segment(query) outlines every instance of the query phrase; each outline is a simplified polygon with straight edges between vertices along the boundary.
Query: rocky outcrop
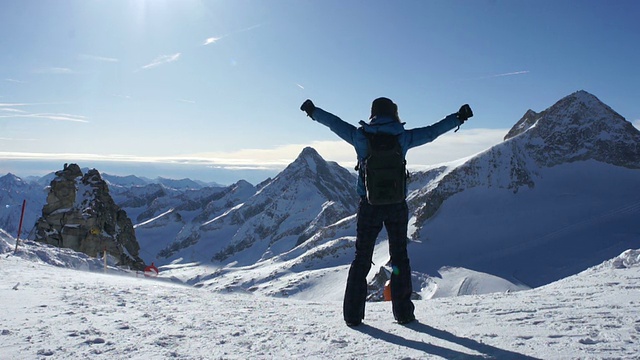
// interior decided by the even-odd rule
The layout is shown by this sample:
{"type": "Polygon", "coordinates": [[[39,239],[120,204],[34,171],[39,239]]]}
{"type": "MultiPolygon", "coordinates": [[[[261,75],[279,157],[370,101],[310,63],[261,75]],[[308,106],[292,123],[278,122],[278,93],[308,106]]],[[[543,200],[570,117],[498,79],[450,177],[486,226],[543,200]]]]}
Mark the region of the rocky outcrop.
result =
{"type": "MultiPolygon", "coordinates": [[[[390,261],[386,266],[381,266],[378,271],[367,285],[367,301],[374,302],[387,301],[385,300],[384,291],[385,287],[388,281],[390,281],[391,275],[390,261]]],[[[410,298],[413,300],[422,300],[421,295],[414,291],[413,291],[410,298]]]]}
{"type": "Polygon", "coordinates": [[[44,243],[60,247],[69,248],[94,257],[101,256],[105,249],[108,254],[119,260],[118,265],[138,270],[143,270],[145,266],[144,262],[139,256],[140,247],[135,236],[133,225],[126,212],[116,205],[109,193],[109,188],[96,169],[89,170],[84,176],[78,164],[65,164],[64,169],[55,173],[56,177],[51,181],[46,203],[42,210],[42,216],[36,221],[35,232],[35,240],[44,243]]]}

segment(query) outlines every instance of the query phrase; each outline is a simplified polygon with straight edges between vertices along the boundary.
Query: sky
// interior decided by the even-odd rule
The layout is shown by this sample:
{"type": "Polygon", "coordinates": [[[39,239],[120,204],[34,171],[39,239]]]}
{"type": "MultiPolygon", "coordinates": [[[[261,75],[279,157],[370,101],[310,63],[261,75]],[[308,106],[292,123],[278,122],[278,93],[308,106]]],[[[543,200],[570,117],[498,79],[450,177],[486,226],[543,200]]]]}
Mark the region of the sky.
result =
{"type": "Polygon", "coordinates": [[[540,112],[574,91],[588,90],[640,129],[639,47],[638,43],[640,3],[636,1],[510,1],[381,1],[293,0],[173,1],[163,0],[97,1],[0,1],[0,34],[0,63],[0,174],[42,175],[62,168],[67,161],[116,175],[160,176],[230,183],[243,178],[256,183],[279,172],[307,146],[312,146],[325,158],[350,168],[355,164],[355,150],[322,125],[314,122],[298,109],[305,99],[353,124],[368,118],[371,101],[381,95],[395,100],[407,128],[427,126],[458,110],[462,104],[469,103],[476,114],[460,129],[408,153],[408,166],[419,168],[472,155],[497,144],[529,108],[540,112]]]}

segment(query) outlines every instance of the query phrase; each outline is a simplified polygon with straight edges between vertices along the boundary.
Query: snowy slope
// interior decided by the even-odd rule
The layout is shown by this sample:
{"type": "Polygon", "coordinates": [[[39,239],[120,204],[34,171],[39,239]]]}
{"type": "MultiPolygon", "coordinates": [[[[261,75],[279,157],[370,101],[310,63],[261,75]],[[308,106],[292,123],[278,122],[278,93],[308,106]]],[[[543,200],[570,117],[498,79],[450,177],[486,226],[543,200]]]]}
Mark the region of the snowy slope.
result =
{"type": "Polygon", "coordinates": [[[0,301],[3,305],[3,314],[0,318],[0,340],[3,359],[61,359],[80,358],[103,359],[142,359],[163,358],[192,359],[270,359],[274,358],[339,359],[526,359],[637,358],[640,350],[640,251],[632,250],[584,272],[537,289],[512,293],[451,297],[416,301],[417,322],[404,327],[394,323],[389,303],[368,303],[364,325],[352,329],[343,325],[340,301],[306,301],[268,297],[238,292],[225,294],[156,280],[110,269],[108,274],[98,272],[83,259],[83,255],[57,254],[63,250],[32,244],[22,245],[17,255],[13,255],[13,238],[0,232],[0,301]]]}
{"type": "Polygon", "coordinates": [[[137,236],[141,244],[141,252],[148,263],[154,262],[160,264],[167,261],[165,257],[161,256],[161,252],[171,246],[182,233],[190,233],[206,220],[220,215],[232,207],[242,203],[253,195],[258,190],[254,186],[243,180],[226,187],[203,187],[199,189],[175,189],[162,184],[149,184],[142,186],[133,186],[111,185],[111,191],[114,198],[134,221],[137,236]]]}
{"type": "Polygon", "coordinates": [[[436,215],[426,221],[418,233],[418,240],[411,243],[412,269],[434,275],[441,266],[462,267],[495,275],[516,282],[520,281],[532,287],[539,286],[578,272],[614,256],[627,249],[639,246],[640,229],[637,225],[640,212],[640,192],[636,191],[640,178],[640,171],[618,167],[593,161],[587,161],[540,169],[535,188],[523,187],[516,193],[507,189],[476,187],[451,196],[441,207],[436,215]],[[614,186],[610,179],[616,179],[614,186]]]}

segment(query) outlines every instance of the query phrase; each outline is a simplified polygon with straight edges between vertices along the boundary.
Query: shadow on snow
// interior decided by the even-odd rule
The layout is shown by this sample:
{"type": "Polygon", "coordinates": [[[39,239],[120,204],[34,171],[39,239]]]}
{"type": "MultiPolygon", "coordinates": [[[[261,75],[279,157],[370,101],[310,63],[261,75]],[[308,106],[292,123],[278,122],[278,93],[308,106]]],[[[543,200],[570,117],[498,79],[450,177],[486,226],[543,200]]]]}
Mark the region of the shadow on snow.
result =
{"type": "Polygon", "coordinates": [[[471,350],[481,353],[483,355],[473,355],[455,350],[421,341],[407,339],[402,337],[365,324],[352,328],[372,337],[400,346],[410,348],[433,355],[449,359],[455,358],[474,359],[482,359],[493,358],[500,359],[504,358],[513,359],[528,359],[533,360],[537,358],[511,351],[502,349],[467,338],[457,336],[449,332],[437,329],[422,323],[416,321],[410,324],[404,326],[408,328],[426,335],[459,345],[471,350]]]}

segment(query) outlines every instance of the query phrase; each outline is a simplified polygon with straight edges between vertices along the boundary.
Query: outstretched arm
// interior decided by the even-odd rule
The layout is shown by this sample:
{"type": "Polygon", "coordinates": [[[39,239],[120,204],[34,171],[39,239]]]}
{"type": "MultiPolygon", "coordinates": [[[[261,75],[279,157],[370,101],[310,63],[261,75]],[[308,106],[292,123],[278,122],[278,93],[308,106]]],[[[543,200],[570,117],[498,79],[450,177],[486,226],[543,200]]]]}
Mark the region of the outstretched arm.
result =
{"type": "Polygon", "coordinates": [[[432,125],[420,128],[412,129],[406,131],[407,137],[407,149],[425,144],[432,141],[441,135],[449,131],[455,127],[459,127],[461,125],[468,119],[473,116],[473,112],[467,103],[461,107],[459,111],[446,117],[442,120],[432,125]]]}
{"type": "Polygon", "coordinates": [[[456,113],[448,116],[433,125],[412,129],[406,130],[407,142],[407,148],[413,148],[431,142],[441,135],[462,124],[462,123],[458,118],[456,113]]]}
{"type": "Polygon", "coordinates": [[[310,100],[306,100],[301,107],[301,110],[306,112],[309,117],[318,122],[328,127],[338,136],[352,145],[354,145],[354,138],[357,129],[355,126],[344,121],[338,117],[322,109],[317,107],[310,100]]]}

